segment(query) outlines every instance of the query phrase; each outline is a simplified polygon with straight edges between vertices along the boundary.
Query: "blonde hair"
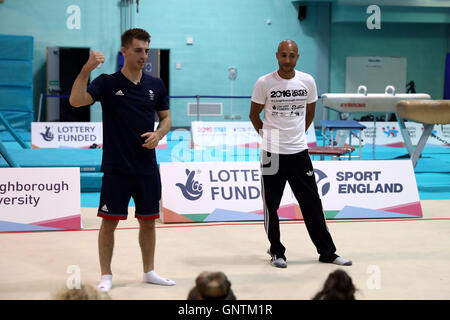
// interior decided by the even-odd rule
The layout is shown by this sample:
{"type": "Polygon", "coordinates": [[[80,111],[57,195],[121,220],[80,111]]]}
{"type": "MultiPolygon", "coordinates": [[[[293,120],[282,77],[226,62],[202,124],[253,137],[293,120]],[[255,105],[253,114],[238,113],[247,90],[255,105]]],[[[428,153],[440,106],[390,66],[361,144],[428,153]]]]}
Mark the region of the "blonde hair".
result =
{"type": "Polygon", "coordinates": [[[54,300],[111,300],[111,297],[105,292],[99,290],[93,286],[88,284],[86,285],[82,284],[79,289],[72,289],[64,288],[57,292],[54,296],[54,300]]]}

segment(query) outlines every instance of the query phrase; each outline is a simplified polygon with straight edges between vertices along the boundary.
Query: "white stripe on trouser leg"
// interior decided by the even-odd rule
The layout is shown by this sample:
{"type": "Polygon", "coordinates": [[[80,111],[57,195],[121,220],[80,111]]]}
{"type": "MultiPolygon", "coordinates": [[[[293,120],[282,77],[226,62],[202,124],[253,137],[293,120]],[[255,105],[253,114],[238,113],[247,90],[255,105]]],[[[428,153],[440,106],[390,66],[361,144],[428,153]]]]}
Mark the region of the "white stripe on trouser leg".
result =
{"type": "MultiPolygon", "coordinates": [[[[329,233],[329,231],[327,223],[327,218],[323,209],[323,204],[321,200],[319,193],[318,195],[320,203],[321,201],[322,213],[324,217],[324,220],[327,232],[328,231],[329,233]]],[[[317,192],[318,194],[318,191],[317,192]]]]}
{"type": "Polygon", "coordinates": [[[264,170],[263,166],[264,162],[264,152],[261,152],[260,157],[260,161],[261,181],[261,194],[263,202],[264,220],[264,225],[267,236],[269,235],[269,215],[266,203],[265,197],[264,180],[264,176],[263,172],[264,170]]]}
{"type": "MultiPolygon", "coordinates": [[[[267,207],[265,198],[264,181],[263,174],[262,174],[261,175],[261,186],[262,190],[261,193],[263,202],[264,218],[264,223],[265,229],[267,236],[269,233],[269,215],[267,207]]],[[[261,174],[262,172],[262,170],[261,168],[261,174]]]]}
{"type": "Polygon", "coordinates": [[[322,210],[322,212],[324,216],[325,226],[326,226],[326,230],[329,232],[328,226],[327,223],[327,218],[324,212],[324,210],[322,210]]]}

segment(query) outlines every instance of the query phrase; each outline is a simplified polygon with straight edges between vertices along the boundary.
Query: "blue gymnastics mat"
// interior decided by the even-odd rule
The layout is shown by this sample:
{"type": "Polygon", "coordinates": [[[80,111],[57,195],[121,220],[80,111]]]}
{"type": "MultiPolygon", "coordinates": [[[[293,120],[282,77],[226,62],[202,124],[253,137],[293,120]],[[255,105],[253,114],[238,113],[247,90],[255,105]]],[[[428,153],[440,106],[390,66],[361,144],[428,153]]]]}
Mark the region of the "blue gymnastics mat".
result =
{"type": "MultiPolygon", "coordinates": [[[[8,152],[20,167],[80,167],[80,172],[99,172],[100,170],[102,155],[102,149],[30,149],[8,148],[8,152]]],[[[10,167],[2,157],[0,160],[0,167],[10,167]]]]}
{"type": "MultiPolygon", "coordinates": [[[[11,141],[6,133],[0,133],[4,139],[3,144],[14,159],[20,166],[27,167],[80,167],[81,172],[82,206],[89,207],[97,207],[98,205],[102,174],[100,170],[102,155],[102,149],[23,149],[15,142],[11,141]]],[[[420,200],[435,199],[450,199],[450,147],[427,145],[424,149],[415,169],[415,173],[420,200]]],[[[190,149],[190,136],[189,132],[182,134],[176,133],[177,139],[171,139],[173,133],[171,131],[168,135],[168,149],[156,149],[158,163],[183,161],[187,162],[230,161],[259,161],[259,150],[244,148],[224,148],[190,149]]],[[[375,160],[408,159],[406,148],[397,148],[375,145],[375,160]]],[[[362,160],[373,160],[372,145],[366,144],[362,149],[362,160]]],[[[0,167],[9,167],[4,159],[0,157],[0,167]]],[[[316,135],[318,146],[322,144],[319,130],[316,135]]],[[[22,137],[29,143],[27,134],[21,132],[22,137]]],[[[317,156],[312,159],[318,161],[317,156]]]]}

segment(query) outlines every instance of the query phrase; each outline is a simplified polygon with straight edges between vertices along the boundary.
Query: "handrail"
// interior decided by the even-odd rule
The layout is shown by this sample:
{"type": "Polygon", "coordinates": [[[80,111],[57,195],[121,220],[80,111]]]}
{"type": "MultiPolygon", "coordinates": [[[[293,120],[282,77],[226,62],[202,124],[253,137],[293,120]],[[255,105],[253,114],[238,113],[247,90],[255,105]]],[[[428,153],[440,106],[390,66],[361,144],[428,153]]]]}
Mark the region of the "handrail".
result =
{"type": "Polygon", "coordinates": [[[30,148],[29,147],[20,137],[11,126],[6,118],[0,113],[0,123],[4,125],[7,130],[15,139],[21,146],[22,148],[26,149],[30,148]]]}
{"type": "MultiPolygon", "coordinates": [[[[176,95],[174,96],[168,96],[169,99],[196,99],[197,107],[197,120],[201,119],[200,118],[200,114],[199,112],[200,106],[200,99],[204,98],[207,99],[212,99],[210,98],[217,99],[251,99],[251,96],[239,96],[217,95],[176,95]]],[[[40,121],[42,105],[42,101],[44,97],[49,98],[60,98],[67,99],[71,97],[69,95],[47,94],[41,93],[40,98],[38,110],[38,116],[37,121],[40,121]]],[[[322,98],[319,95],[318,99],[322,98]]]]}
{"type": "MultiPolygon", "coordinates": [[[[248,99],[252,97],[250,96],[231,96],[213,95],[182,95],[178,96],[168,96],[168,98],[216,98],[229,98],[244,99],[242,98],[248,99]]],[[[63,98],[67,99],[70,98],[70,95],[65,95],[47,94],[43,94],[43,97],[48,98],[63,98]]]]}

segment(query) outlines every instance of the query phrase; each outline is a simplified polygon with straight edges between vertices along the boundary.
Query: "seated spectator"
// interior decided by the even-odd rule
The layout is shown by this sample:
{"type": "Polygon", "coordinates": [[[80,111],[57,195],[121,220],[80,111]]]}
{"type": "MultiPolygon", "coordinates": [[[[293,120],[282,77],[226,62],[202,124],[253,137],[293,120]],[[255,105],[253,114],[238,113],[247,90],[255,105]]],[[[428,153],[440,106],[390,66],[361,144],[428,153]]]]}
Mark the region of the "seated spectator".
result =
{"type": "Polygon", "coordinates": [[[57,292],[54,296],[54,300],[112,300],[108,293],[99,291],[97,288],[91,285],[86,285],[82,284],[80,289],[72,289],[64,288],[57,292]]]}
{"type": "Polygon", "coordinates": [[[338,269],[331,273],[330,273],[323,286],[322,290],[317,293],[311,300],[355,300],[354,296],[356,289],[354,285],[350,276],[344,271],[338,269]]]}
{"type": "Polygon", "coordinates": [[[204,271],[196,279],[196,286],[191,289],[188,296],[187,300],[237,300],[231,288],[231,283],[223,272],[208,272],[204,271]]]}

